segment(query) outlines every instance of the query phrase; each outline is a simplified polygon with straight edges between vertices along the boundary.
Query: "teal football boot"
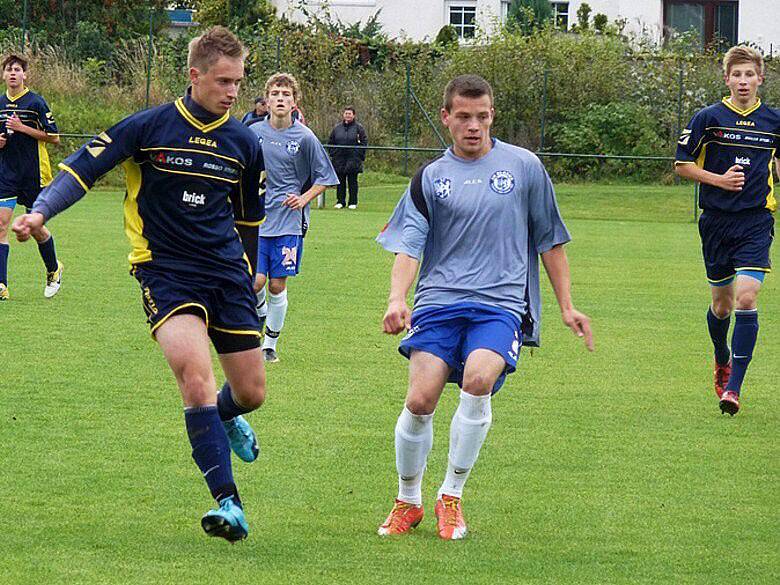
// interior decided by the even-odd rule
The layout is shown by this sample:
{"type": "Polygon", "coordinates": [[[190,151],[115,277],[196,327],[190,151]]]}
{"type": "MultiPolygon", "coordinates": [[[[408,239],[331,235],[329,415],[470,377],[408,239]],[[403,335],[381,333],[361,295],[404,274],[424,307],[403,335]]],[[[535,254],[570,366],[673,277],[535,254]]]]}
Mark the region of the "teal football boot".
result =
{"type": "Polygon", "coordinates": [[[223,499],[219,503],[219,508],[213,509],[206,513],[201,520],[201,525],[208,536],[223,538],[232,543],[242,540],[247,538],[249,529],[242,508],[234,502],[234,496],[223,499]]]}
{"type": "Polygon", "coordinates": [[[250,463],[256,460],[259,455],[259,447],[255,433],[249,424],[243,417],[239,415],[232,419],[223,422],[230,444],[232,451],[243,461],[250,463]]]}

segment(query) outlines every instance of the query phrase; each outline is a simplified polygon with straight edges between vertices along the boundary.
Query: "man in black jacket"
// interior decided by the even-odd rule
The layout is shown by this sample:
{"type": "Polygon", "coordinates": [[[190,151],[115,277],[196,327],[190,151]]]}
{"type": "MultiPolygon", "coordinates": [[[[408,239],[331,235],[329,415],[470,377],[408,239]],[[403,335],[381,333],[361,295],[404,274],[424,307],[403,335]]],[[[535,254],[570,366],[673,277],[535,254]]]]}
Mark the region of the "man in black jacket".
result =
{"type": "MultiPolygon", "coordinates": [[[[346,191],[348,185],[349,191],[349,209],[356,209],[358,202],[358,174],[363,172],[363,164],[366,154],[365,148],[329,148],[329,154],[339,179],[339,184],[337,190],[337,202],[334,207],[341,210],[346,204],[346,191]]],[[[356,112],[354,106],[348,106],[344,109],[342,122],[333,129],[329,138],[329,144],[341,146],[352,146],[365,147],[369,143],[366,132],[362,125],[356,121],[356,112]]]]}

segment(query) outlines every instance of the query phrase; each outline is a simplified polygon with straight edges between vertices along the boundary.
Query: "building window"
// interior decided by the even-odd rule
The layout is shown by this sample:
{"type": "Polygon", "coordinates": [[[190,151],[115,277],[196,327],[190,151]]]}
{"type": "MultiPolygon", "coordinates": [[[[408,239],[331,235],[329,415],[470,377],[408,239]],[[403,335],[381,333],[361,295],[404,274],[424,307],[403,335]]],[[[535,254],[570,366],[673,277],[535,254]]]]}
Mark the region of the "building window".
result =
{"type": "Polygon", "coordinates": [[[449,8],[449,24],[453,26],[456,30],[460,39],[474,39],[476,32],[476,6],[451,5],[449,8]]]}
{"type": "Polygon", "coordinates": [[[553,13],[553,20],[555,27],[561,30],[568,30],[569,16],[569,2],[551,2],[553,13]]]}
{"type": "Polygon", "coordinates": [[[739,0],[664,0],[664,30],[667,37],[673,32],[682,33],[692,31],[698,40],[701,47],[715,45],[719,48],[725,48],[737,44],[738,32],[738,16],[739,0]]]}

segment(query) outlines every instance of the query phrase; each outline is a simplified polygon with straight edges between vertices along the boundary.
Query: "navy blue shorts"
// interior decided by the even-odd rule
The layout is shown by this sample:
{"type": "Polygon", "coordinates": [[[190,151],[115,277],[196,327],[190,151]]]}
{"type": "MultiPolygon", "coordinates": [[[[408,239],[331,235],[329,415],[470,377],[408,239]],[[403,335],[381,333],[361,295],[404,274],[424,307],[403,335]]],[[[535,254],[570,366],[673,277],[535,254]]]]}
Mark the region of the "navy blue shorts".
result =
{"type": "Polygon", "coordinates": [[[9,193],[0,192],[0,207],[10,208],[12,209],[17,205],[24,206],[29,213],[42,189],[38,188],[33,190],[25,190],[17,192],[9,193]]]}
{"type": "Polygon", "coordinates": [[[759,210],[755,212],[730,214],[714,213],[710,211],[704,211],[699,220],[699,231],[702,242],[702,248],[708,282],[713,285],[728,284],[738,270],[748,270],[762,272],[771,272],[770,249],[774,233],[774,216],[767,210],[759,210]]]}
{"type": "Polygon", "coordinates": [[[158,328],[173,314],[193,314],[202,318],[206,324],[211,341],[219,354],[231,353],[259,347],[261,337],[259,320],[255,308],[256,300],[253,292],[249,273],[239,281],[209,275],[208,278],[174,272],[142,264],[134,267],[131,272],[141,286],[143,307],[153,336],[158,328]]]}
{"type": "Polygon", "coordinates": [[[500,355],[506,363],[505,369],[494,385],[492,393],[496,393],[504,383],[506,375],[515,371],[522,341],[521,326],[519,320],[506,310],[477,303],[465,302],[446,306],[428,307],[413,312],[411,319],[411,328],[400,344],[398,351],[408,359],[413,349],[433,354],[442,359],[452,370],[447,382],[456,383],[462,387],[465,363],[470,353],[477,349],[488,349],[500,355]]]}
{"type": "Polygon", "coordinates": [[[258,237],[258,264],[257,273],[265,275],[271,278],[283,278],[297,275],[300,269],[303,251],[303,237],[299,235],[285,235],[281,236],[264,237],[258,237]]]}

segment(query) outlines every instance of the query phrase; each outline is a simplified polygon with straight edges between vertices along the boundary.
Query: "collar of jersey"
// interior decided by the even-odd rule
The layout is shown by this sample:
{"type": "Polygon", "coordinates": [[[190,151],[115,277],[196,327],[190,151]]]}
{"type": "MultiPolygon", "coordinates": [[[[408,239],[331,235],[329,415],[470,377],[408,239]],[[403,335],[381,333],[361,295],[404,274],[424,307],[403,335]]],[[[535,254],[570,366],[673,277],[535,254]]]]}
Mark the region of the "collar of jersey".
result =
{"type": "Polygon", "coordinates": [[[197,129],[204,133],[207,133],[219,127],[229,120],[230,116],[228,112],[211,122],[200,122],[195,116],[185,105],[184,98],[179,97],[174,103],[179,112],[185,119],[188,122],[197,129]]]}
{"type": "Polygon", "coordinates": [[[746,116],[755,111],[761,106],[761,102],[760,98],[757,98],[757,102],[751,107],[742,111],[738,108],[731,102],[729,97],[724,97],[721,102],[727,107],[738,114],[742,116],[746,116]]]}
{"type": "Polygon", "coordinates": [[[25,87],[23,91],[19,94],[13,97],[6,90],[6,96],[9,101],[14,102],[18,100],[29,92],[30,90],[29,88],[25,87]]]}

